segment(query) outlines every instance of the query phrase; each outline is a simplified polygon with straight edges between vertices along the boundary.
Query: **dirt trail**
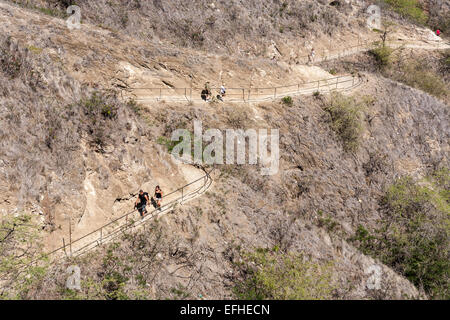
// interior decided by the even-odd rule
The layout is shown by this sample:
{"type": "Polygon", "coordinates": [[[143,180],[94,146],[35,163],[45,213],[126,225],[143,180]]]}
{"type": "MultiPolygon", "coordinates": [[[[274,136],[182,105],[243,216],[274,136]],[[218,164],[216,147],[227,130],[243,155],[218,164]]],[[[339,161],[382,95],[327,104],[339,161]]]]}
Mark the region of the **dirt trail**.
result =
{"type": "MultiPolygon", "coordinates": [[[[59,259],[68,256],[79,256],[99,246],[107,243],[121,235],[127,230],[133,230],[144,227],[148,222],[161,217],[171,212],[178,206],[189,202],[199,197],[209,190],[213,183],[212,177],[208,174],[203,174],[202,176],[198,176],[188,184],[175,191],[174,191],[163,197],[162,207],[158,209],[150,204],[146,207],[148,212],[142,219],[136,210],[131,211],[116,219],[107,224],[101,225],[96,229],[88,233],[81,233],[81,229],[78,234],[72,234],[72,242],[68,237],[65,242],[65,248],[54,249],[50,256],[54,259],[59,259]]],[[[183,171],[188,171],[189,176],[198,172],[198,170],[186,167],[183,171]]]]}
{"type": "MultiPolygon", "coordinates": [[[[205,81],[212,81],[213,86],[223,82],[228,89],[226,102],[243,101],[256,102],[280,98],[287,95],[296,95],[309,94],[314,91],[329,92],[335,84],[334,90],[347,91],[353,89],[356,84],[345,74],[337,86],[333,81],[335,76],[314,65],[305,65],[308,61],[308,56],[298,56],[297,64],[285,61],[289,55],[285,51],[283,59],[274,61],[269,59],[240,59],[239,63],[232,57],[221,57],[207,52],[184,48],[181,50],[168,44],[143,42],[122,34],[117,34],[90,24],[83,24],[81,30],[68,30],[64,20],[50,17],[0,2],[0,30],[11,36],[25,46],[32,48],[33,54],[47,54],[64,66],[65,71],[79,81],[93,86],[122,88],[125,98],[132,97],[141,102],[162,100],[171,101],[200,101],[200,89],[189,89],[202,87],[205,81]],[[285,82],[294,85],[284,86],[285,82]],[[129,50],[135,47],[139,50],[129,50]],[[28,38],[27,34],[34,34],[28,38]]],[[[369,50],[363,46],[364,41],[372,41],[380,39],[378,34],[369,32],[352,39],[348,34],[338,37],[340,41],[329,39],[316,39],[313,44],[317,51],[314,63],[355,54],[369,50]],[[346,49],[336,49],[340,52],[331,52],[332,48],[336,48],[343,43],[349,43],[346,49]]],[[[393,45],[416,49],[445,49],[450,47],[428,29],[410,28],[404,26],[391,35],[393,45]]],[[[295,51],[302,48],[290,48],[295,51]]]]}
{"type": "MultiPolygon", "coordinates": [[[[310,94],[314,92],[327,93],[333,91],[345,92],[353,90],[362,84],[360,76],[345,75],[336,77],[315,66],[302,65],[296,67],[298,73],[306,77],[310,76],[310,82],[303,82],[296,84],[279,87],[255,88],[228,88],[225,100],[225,102],[260,102],[282,98],[286,96],[293,96],[310,94]],[[318,75],[323,77],[318,79],[318,75]]],[[[124,97],[132,98],[141,103],[156,101],[169,101],[173,102],[190,101],[202,101],[200,96],[201,88],[143,88],[131,88],[131,92],[122,92],[124,97]]],[[[393,48],[404,48],[430,50],[441,50],[450,49],[450,44],[444,41],[428,40],[405,41],[399,40],[394,41],[389,41],[388,45],[393,48]]],[[[313,63],[318,63],[356,54],[367,51],[373,48],[373,44],[367,44],[354,48],[350,48],[335,54],[317,58],[313,63]]],[[[218,89],[213,87],[213,95],[218,89]]]]}

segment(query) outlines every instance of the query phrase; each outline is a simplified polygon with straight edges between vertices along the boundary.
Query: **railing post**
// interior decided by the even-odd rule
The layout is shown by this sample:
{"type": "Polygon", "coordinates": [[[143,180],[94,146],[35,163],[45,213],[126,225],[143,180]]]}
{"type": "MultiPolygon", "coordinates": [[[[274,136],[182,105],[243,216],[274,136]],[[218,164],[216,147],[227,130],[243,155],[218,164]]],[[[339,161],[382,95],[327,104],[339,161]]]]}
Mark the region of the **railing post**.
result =
{"type": "Polygon", "coordinates": [[[162,98],[162,88],[160,88],[160,101],[162,98]]]}
{"type": "Polygon", "coordinates": [[[248,103],[250,100],[251,89],[249,87],[248,98],[248,103]]]}
{"type": "Polygon", "coordinates": [[[336,80],[336,91],[338,89],[339,77],[337,77],[336,80]]]}
{"type": "Polygon", "coordinates": [[[72,239],[71,226],[71,222],[69,225],[69,244],[70,252],[70,256],[72,256],[72,239]]]}
{"type": "Polygon", "coordinates": [[[184,200],[184,185],[181,189],[182,194],[182,198],[181,202],[185,201],[184,200]]]}
{"type": "Polygon", "coordinates": [[[318,80],[318,84],[317,89],[319,92],[320,88],[320,80],[318,80]]]}
{"type": "Polygon", "coordinates": [[[274,91],[274,97],[276,100],[277,93],[277,89],[275,86],[274,91]]]}
{"type": "Polygon", "coordinates": [[[62,240],[63,240],[63,249],[66,256],[67,256],[66,248],[64,236],[62,240]]]}

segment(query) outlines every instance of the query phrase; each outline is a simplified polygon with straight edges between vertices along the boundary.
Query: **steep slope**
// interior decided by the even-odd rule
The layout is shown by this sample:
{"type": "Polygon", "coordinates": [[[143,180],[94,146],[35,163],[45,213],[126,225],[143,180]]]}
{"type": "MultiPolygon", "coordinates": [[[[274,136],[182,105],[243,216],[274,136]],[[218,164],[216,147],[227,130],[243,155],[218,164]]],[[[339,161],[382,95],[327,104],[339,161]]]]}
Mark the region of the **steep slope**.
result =
{"type": "MultiPolygon", "coordinates": [[[[143,188],[151,192],[158,183],[166,193],[202,175],[201,169],[173,161],[168,151],[170,135],[177,127],[192,131],[193,120],[202,120],[204,128],[217,128],[223,132],[228,128],[279,128],[281,164],[278,174],[268,177],[260,176],[260,166],[216,166],[213,176],[214,185],[207,194],[149,224],[139,233],[130,233],[74,262],[81,266],[85,282],[103,285],[84,288],[79,297],[100,298],[177,298],[183,290],[192,297],[231,298],[244,272],[238,268],[246,251],[264,248],[283,253],[303,253],[306,260],[332,264],[333,292],[325,298],[358,299],[418,298],[427,296],[399,273],[359,251],[352,238],[361,224],[373,228],[383,216],[380,200],[386,188],[400,176],[407,175],[420,179],[436,169],[448,167],[449,140],[448,105],[420,91],[369,73],[362,74],[363,84],[347,100],[339,95],[308,95],[288,100],[249,104],[226,104],[151,102],[140,105],[120,94],[132,87],[201,87],[207,81],[232,87],[271,87],[333,77],[328,66],[303,66],[298,60],[313,44],[318,51],[343,48],[357,39],[377,39],[379,34],[365,30],[363,8],[346,6],[333,7],[324,1],[312,8],[312,1],[293,2],[244,2],[190,3],[150,1],[128,2],[85,1],[80,4],[87,17],[80,30],[68,30],[61,9],[67,1],[27,1],[32,6],[52,6],[54,17],[10,4],[0,3],[1,56],[0,65],[0,154],[0,209],[5,217],[30,212],[41,221],[46,251],[59,246],[70,235],[78,238],[132,209],[137,189],[143,188]],[[354,146],[349,150],[346,138],[333,122],[336,115],[330,107],[336,101],[348,101],[363,108],[357,112],[354,146]],[[368,284],[374,264],[381,269],[380,288],[374,289],[368,284]],[[200,26],[181,28],[198,11],[200,26]],[[213,15],[220,16],[207,32],[203,24],[213,15]],[[254,27],[255,15],[262,21],[258,28],[254,27]],[[121,15],[130,13],[128,20],[121,15]]],[[[64,292],[65,270],[69,262],[62,260],[54,266],[24,298],[72,297],[73,292],[64,292]]],[[[406,24],[397,30],[396,36],[408,35],[411,40],[422,31],[406,24]]]]}

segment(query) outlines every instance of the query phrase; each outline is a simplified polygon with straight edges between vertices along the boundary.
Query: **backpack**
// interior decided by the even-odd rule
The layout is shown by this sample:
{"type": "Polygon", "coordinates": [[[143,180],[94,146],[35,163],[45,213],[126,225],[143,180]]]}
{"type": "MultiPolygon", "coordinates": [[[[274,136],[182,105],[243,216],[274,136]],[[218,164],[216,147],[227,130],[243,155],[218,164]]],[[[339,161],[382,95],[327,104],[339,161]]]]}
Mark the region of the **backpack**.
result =
{"type": "MultiPolygon", "coordinates": [[[[147,196],[150,200],[149,194],[146,192],[144,192],[143,194],[143,198],[144,198],[146,202],[145,196],[147,196]]],[[[140,198],[141,198],[140,194],[139,197],[140,198]]]]}

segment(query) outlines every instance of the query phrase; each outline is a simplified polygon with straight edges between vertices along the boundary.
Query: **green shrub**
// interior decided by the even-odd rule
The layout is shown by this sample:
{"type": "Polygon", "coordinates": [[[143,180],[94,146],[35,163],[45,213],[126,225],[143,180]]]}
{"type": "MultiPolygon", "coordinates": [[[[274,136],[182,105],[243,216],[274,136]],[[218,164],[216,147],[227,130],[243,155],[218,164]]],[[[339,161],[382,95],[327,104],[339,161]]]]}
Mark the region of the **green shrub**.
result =
{"type": "Polygon", "coordinates": [[[448,169],[443,169],[418,183],[409,177],[401,178],[388,188],[381,201],[384,215],[379,222],[379,227],[370,232],[361,225],[352,240],[357,242],[363,253],[372,255],[402,274],[418,287],[424,289],[431,297],[439,299],[449,299],[449,274],[450,270],[449,249],[449,233],[450,197],[449,188],[450,174],[448,169]]]}
{"type": "Polygon", "coordinates": [[[422,68],[417,69],[413,67],[404,72],[405,76],[402,80],[407,84],[411,86],[422,90],[428,93],[437,97],[441,97],[447,95],[447,86],[439,76],[430,71],[423,70],[422,68]]]}
{"type": "Polygon", "coordinates": [[[425,65],[417,61],[406,61],[401,63],[395,74],[394,72],[393,78],[398,81],[402,82],[410,86],[424,91],[430,94],[439,98],[448,95],[449,91],[448,87],[444,81],[434,72],[425,65]]]}
{"type": "Polygon", "coordinates": [[[90,137],[90,145],[98,152],[104,152],[107,145],[113,141],[111,137],[113,130],[113,124],[118,122],[118,112],[120,104],[115,98],[113,94],[110,94],[94,92],[91,96],[80,101],[79,104],[84,115],[83,123],[85,124],[90,137]]]}
{"type": "Polygon", "coordinates": [[[428,18],[426,14],[423,10],[418,0],[383,0],[392,7],[393,10],[398,13],[402,16],[409,19],[414,21],[420,24],[426,23],[428,18]]]}
{"type": "Polygon", "coordinates": [[[288,96],[284,97],[282,99],[283,104],[284,104],[288,106],[292,106],[293,105],[293,101],[292,97],[288,96]]]}
{"type": "Polygon", "coordinates": [[[237,297],[244,300],[261,300],[265,299],[278,300],[310,300],[331,299],[334,287],[331,278],[331,264],[326,265],[310,262],[305,260],[302,254],[289,253],[290,254],[283,253],[278,250],[273,250],[259,249],[254,252],[244,254],[244,262],[238,265],[244,277],[235,285],[234,291],[237,297]]]}
{"type": "Polygon", "coordinates": [[[387,46],[380,45],[380,46],[376,48],[369,51],[369,52],[374,57],[379,68],[383,68],[390,65],[392,62],[392,54],[394,50],[391,48],[387,46]]]}
{"type": "Polygon", "coordinates": [[[0,280],[1,284],[0,299],[25,299],[29,298],[29,294],[38,288],[48,269],[49,265],[48,258],[43,254],[42,241],[40,233],[40,227],[35,223],[30,215],[21,215],[17,217],[5,215],[0,220],[0,280]]]}
{"type": "Polygon", "coordinates": [[[113,271],[107,274],[106,274],[102,282],[102,285],[105,291],[105,295],[108,300],[129,300],[124,288],[126,283],[129,279],[117,271],[113,271]]]}
{"type": "Polygon", "coordinates": [[[365,102],[359,102],[352,97],[346,97],[339,93],[334,93],[329,101],[323,106],[324,110],[328,112],[330,116],[330,127],[339,137],[343,144],[344,150],[348,152],[353,152],[357,151],[363,127],[362,124],[362,112],[365,108],[365,102]]]}
{"type": "Polygon", "coordinates": [[[327,232],[332,232],[338,227],[338,223],[329,215],[324,215],[323,211],[319,209],[318,214],[319,218],[318,219],[318,226],[326,228],[329,231],[327,232]]]}
{"type": "Polygon", "coordinates": [[[162,136],[157,139],[157,143],[159,144],[167,147],[169,153],[171,153],[176,145],[182,141],[173,141],[165,137],[162,136]]]}
{"type": "Polygon", "coordinates": [[[361,225],[359,225],[354,236],[349,240],[354,241],[358,241],[360,250],[363,254],[368,255],[370,255],[374,249],[376,237],[370,234],[370,232],[361,225]]]}
{"type": "Polygon", "coordinates": [[[118,109],[114,104],[108,102],[107,97],[101,94],[97,93],[93,93],[90,98],[86,99],[82,103],[84,106],[87,115],[93,116],[102,115],[106,119],[113,119],[117,117],[117,113],[118,109]]]}
{"type": "Polygon", "coordinates": [[[34,7],[42,13],[50,16],[57,17],[61,15],[62,14],[58,11],[50,8],[40,7],[34,7]]]}

